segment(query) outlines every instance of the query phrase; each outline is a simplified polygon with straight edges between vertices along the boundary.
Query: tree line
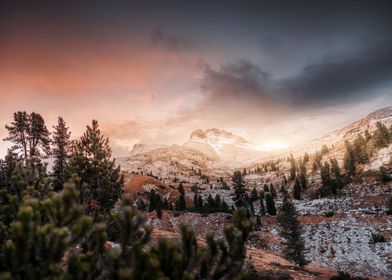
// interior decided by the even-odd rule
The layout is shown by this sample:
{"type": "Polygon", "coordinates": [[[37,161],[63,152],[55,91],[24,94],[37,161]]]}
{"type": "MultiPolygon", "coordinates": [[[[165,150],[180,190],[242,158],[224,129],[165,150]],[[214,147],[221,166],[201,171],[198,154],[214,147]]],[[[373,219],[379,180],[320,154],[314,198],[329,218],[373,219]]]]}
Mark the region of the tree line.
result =
{"type": "Polygon", "coordinates": [[[231,224],[226,228],[222,239],[217,239],[211,234],[206,236],[206,245],[200,247],[192,230],[186,226],[181,226],[181,232],[179,241],[160,239],[156,245],[147,246],[151,239],[151,228],[144,213],[138,210],[130,197],[122,194],[123,178],[111,155],[109,140],[102,135],[97,121],[93,120],[79,140],[70,141],[70,132],[64,120],[60,116],[51,136],[43,119],[38,113],[16,112],[13,121],[6,127],[9,133],[5,141],[12,141],[14,145],[0,163],[0,278],[5,279],[188,279],[231,279],[236,278],[247,279],[248,271],[245,265],[246,241],[253,225],[242,210],[234,212],[231,224]],[[48,155],[54,158],[53,171],[49,174],[41,158],[48,155]]]}

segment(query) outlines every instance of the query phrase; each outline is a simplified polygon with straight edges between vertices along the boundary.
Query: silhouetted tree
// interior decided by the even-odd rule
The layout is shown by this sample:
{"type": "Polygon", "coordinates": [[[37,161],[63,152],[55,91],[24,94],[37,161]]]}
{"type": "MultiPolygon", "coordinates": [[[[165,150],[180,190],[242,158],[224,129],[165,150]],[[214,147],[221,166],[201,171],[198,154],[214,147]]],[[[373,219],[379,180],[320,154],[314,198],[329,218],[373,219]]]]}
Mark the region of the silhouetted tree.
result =
{"type": "Polygon", "coordinates": [[[43,151],[45,155],[49,153],[50,145],[49,132],[45,124],[44,120],[40,114],[33,112],[30,115],[25,112],[17,111],[19,112],[14,113],[14,119],[10,125],[6,125],[5,127],[8,131],[8,136],[3,140],[12,142],[16,145],[12,146],[14,150],[22,154],[23,158],[26,159],[33,156],[40,156],[43,151]]]}
{"type": "Polygon", "coordinates": [[[93,206],[95,202],[99,205],[104,213],[109,213],[119,198],[122,192],[123,182],[123,178],[120,172],[120,167],[116,165],[115,160],[111,159],[111,150],[109,144],[109,140],[102,135],[97,121],[93,120],[91,126],[87,126],[87,129],[79,140],[75,142],[71,159],[70,164],[71,171],[81,179],[80,190],[82,195],[88,204],[93,206]]]}
{"type": "Polygon", "coordinates": [[[54,130],[51,143],[52,142],[53,147],[52,150],[52,155],[54,159],[53,174],[53,186],[55,191],[61,190],[63,188],[63,184],[70,178],[70,173],[68,168],[68,164],[70,156],[70,137],[71,133],[70,133],[65,121],[62,117],[58,117],[58,121],[57,126],[53,126],[54,130]]]}

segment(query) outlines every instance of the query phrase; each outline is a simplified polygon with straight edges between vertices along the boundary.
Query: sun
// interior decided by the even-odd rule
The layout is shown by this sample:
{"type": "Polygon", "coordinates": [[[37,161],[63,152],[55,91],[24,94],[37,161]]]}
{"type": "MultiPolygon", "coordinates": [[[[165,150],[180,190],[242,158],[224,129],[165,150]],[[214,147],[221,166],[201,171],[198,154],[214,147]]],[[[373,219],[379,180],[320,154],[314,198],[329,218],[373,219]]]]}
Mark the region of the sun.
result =
{"type": "Polygon", "coordinates": [[[262,150],[266,151],[270,151],[283,149],[286,148],[286,145],[283,143],[279,141],[273,140],[266,142],[265,143],[261,145],[262,150]]]}

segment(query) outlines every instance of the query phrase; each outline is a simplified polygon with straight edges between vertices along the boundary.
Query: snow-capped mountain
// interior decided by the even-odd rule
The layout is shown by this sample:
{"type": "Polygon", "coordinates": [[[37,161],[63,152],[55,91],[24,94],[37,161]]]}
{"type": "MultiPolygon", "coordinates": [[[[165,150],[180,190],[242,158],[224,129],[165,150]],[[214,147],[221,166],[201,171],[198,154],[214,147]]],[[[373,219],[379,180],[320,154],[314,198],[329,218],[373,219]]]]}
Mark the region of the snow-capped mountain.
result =
{"type": "MultiPolygon", "coordinates": [[[[164,176],[172,176],[183,173],[184,177],[189,170],[200,170],[205,174],[211,173],[230,172],[230,169],[241,168],[267,160],[272,159],[271,153],[261,151],[259,147],[242,137],[221,129],[212,128],[206,130],[198,129],[194,130],[191,134],[188,141],[182,145],[173,145],[169,146],[161,145],[147,145],[139,144],[135,145],[131,153],[130,157],[119,158],[118,161],[124,170],[133,171],[151,171],[155,174],[161,174],[164,176]]],[[[373,131],[376,127],[378,120],[388,126],[392,125],[392,107],[388,107],[376,111],[361,119],[347,126],[314,140],[282,150],[274,152],[274,158],[286,157],[291,153],[295,156],[302,156],[304,152],[312,153],[320,149],[322,145],[326,144],[330,147],[334,147],[334,152],[336,156],[343,153],[345,140],[352,140],[358,133],[362,133],[366,130],[373,131]]]]}
{"type": "Polygon", "coordinates": [[[380,122],[384,124],[388,127],[392,124],[392,105],[375,111],[369,114],[365,117],[354,122],[342,128],[326,134],[316,139],[294,146],[288,148],[281,153],[291,153],[295,156],[301,156],[305,152],[311,153],[316,151],[320,149],[322,145],[333,146],[337,149],[343,149],[346,140],[351,141],[359,134],[364,133],[367,129],[370,133],[376,129],[376,123],[380,122]]]}
{"type": "Polygon", "coordinates": [[[196,170],[200,170],[203,174],[207,174],[213,171],[215,173],[232,168],[246,165],[253,159],[261,157],[262,152],[258,150],[256,145],[241,137],[230,132],[223,130],[214,128],[205,130],[197,129],[191,133],[188,141],[182,145],[173,145],[169,146],[159,145],[135,145],[131,153],[130,157],[120,158],[117,159],[123,170],[139,172],[139,171],[156,173],[165,178],[176,176],[179,177],[187,175],[189,178],[189,174],[196,170]]]}
{"type": "Polygon", "coordinates": [[[206,154],[213,154],[220,159],[224,161],[229,161],[248,160],[262,155],[257,146],[242,137],[227,131],[215,128],[204,130],[198,129],[193,131],[189,140],[183,146],[194,149],[206,154]]]}

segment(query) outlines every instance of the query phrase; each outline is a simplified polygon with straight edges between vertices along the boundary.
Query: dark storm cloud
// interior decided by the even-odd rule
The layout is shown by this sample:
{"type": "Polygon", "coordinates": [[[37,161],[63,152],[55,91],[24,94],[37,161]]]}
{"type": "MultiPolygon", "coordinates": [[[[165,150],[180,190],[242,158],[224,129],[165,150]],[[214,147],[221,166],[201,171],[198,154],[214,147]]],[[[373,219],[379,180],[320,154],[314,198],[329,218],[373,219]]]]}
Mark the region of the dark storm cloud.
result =
{"type": "Polygon", "coordinates": [[[176,52],[184,50],[190,47],[190,44],[185,38],[171,34],[159,27],[156,27],[151,34],[151,39],[152,43],[156,46],[161,47],[167,50],[176,52]]]}
{"type": "Polygon", "coordinates": [[[390,40],[369,48],[365,51],[353,57],[344,59],[339,61],[322,64],[315,64],[307,66],[298,76],[283,82],[282,86],[287,95],[297,104],[323,104],[330,102],[336,102],[344,100],[361,99],[365,97],[371,97],[373,92],[378,95],[380,93],[376,90],[392,84],[392,40],[390,40]]]}
{"type": "Polygon", "coordinates": [[[242,98],[251,97],[259,97],[263,99],[268,98],[268,92],[265,87],[268,82],[268,74],[259,67],[247,61],[240,61],[237,63],[233,63],[222,66],[219,71],[207,67],[205,71],[205,76],[202,82],[202,90],[215,94],[217,99],[226,96],[242,98]]]}
{"type": "MultiPolygon", "coordinates": [[[[83,1],[12,1],[0,0],[0,39],[14,36],[22,38],[30,36],[35,38],[20,45],[29,45],[32,41],[38,46],[44,42],[49,45],[69,47],[70,42],[83,42],[76,45],[78,49],[84,50],[83,41],[90,43],[87,48],[109,42],[121,44],[126,40],[130,44],[142,40],[150,40],[154,45],[167,50],[176,52],[192,48],[196,43],[200,50],[210,49],[221,55],[215,65],[227,65],[216,71],[211,67],[205,73],[201,89],[209,93],[220,92],[216,95],[235,99],[242,95],[254,102],[255,98],[277,100],[281,98],[300,105],[320,104],[325,101],[338,102],[358,97],[372,98],[372,89],[390,83],[392,42],[391,35],[392,18],[391,14],[392,6],[391,1],[221,1],[83,1]],[[237,63],[239,58],[249,63],[237,63]]],[[[201,52],[200,59],[211,65],[206,54],[201,52]]]]}
{"type": "MultiPolygon", "coordinates": [[[[379,42],[365,50],[351,56],[336,59],[332,62],[307,65],[296,75],[287,79],[275,79],[262,70],[258,65],[245,61],[229,64],[216,71],[207,68],[201,87],[206,92],[213,93],[216,98],[259,98],[261,102],[267,100],[278,103],[284,100],[298,106],[317,106],[335,104],[343,102],[357,102],[367,98],[372,98],[382,94],[387,94],[388,86],[392,86],[392,40],[379,42]]],[[[271,53],[276,42],[273,40],[267,44],[271,44],[271,53]]]]}

